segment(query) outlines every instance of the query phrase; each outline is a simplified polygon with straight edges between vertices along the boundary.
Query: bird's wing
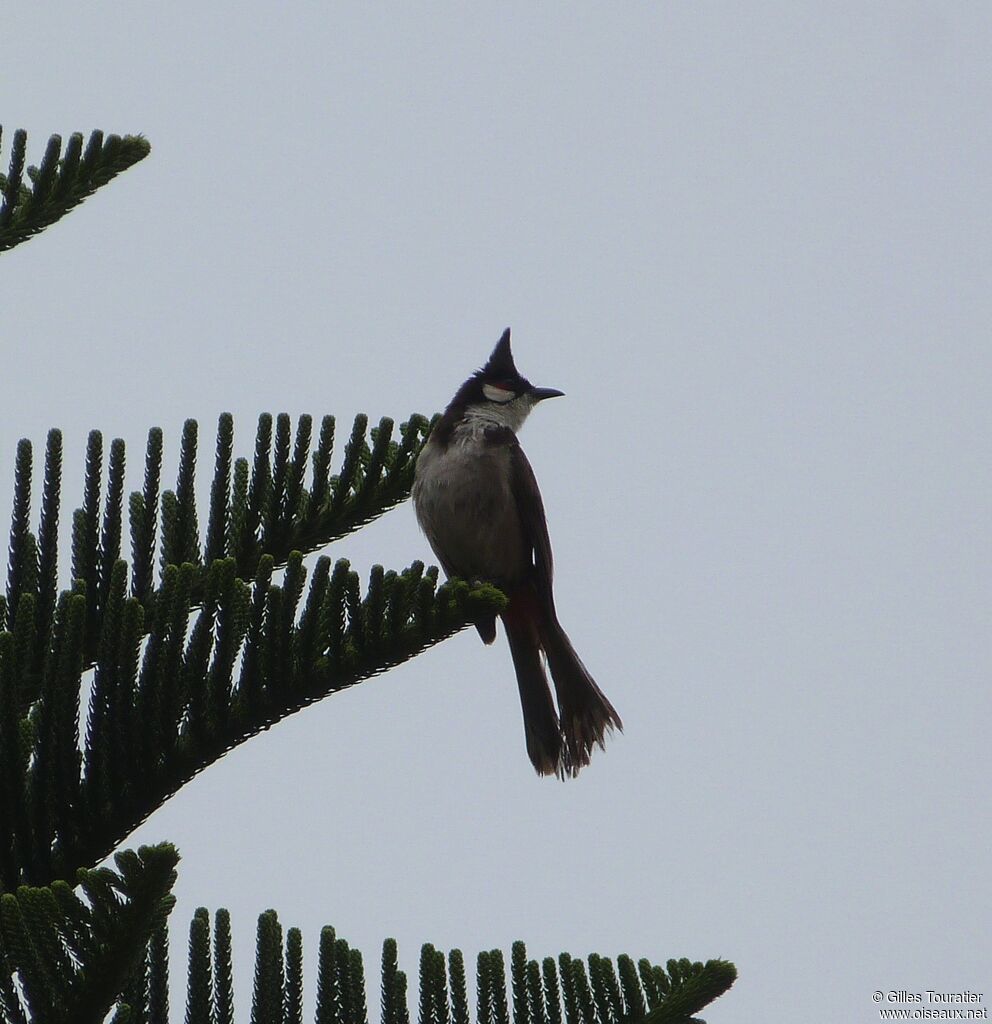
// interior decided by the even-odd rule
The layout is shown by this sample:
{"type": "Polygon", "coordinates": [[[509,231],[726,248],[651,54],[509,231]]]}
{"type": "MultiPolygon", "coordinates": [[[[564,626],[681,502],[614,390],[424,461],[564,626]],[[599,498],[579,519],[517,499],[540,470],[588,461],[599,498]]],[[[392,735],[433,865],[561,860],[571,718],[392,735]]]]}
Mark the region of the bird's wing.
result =
{"type": "Polygon", "coordinates": [[[511,489],[519,514],[525,537],[532,550],[538,593],[549,602],[548,607],[553,608],[552,582],[553,578],[553,559],[543,502],[534,472],[513,431],[508,428],[497,428],[498,436],[492,439],[506,445],[510,456],[511,478],[511,489]]]}

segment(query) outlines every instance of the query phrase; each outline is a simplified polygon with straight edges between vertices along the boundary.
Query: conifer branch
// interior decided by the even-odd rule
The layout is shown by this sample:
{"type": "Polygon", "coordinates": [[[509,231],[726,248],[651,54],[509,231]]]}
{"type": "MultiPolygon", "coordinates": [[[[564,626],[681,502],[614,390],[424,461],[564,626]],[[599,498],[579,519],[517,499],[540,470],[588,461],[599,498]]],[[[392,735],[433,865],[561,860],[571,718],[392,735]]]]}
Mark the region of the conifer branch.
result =
{"type": "MultiPolygon", "coordinates": [[[[728,961],[669,960],[665,968],[642,959],[640,977],[626,953],[613,960],[592,953],[585,961],[561,953],[560,958],[528,959],[525,944],[518,941],[512,946],[510,989],[508,993],[502,950],[483,951],[477,955],[477,1024],[582,1024],[685,1024],[734,984],[737,969],[728,961]]],[[[251,1024],[297,1024],[305,1016],[302,996],[303,942],[298,928],[284,931],[275,911],[269,909],[258,918],[251,1024]]],[[[317,1024],[367,1024],[366,982],[362,954],[327,926],[319,933],[315,1017],[317,1024]]],[[[209,913],[202,907],[194,913],[188,950],[187,1024],[235,1024],[229,970],[218,972],[210,955],[209,913]]],[[[429,943],[421,947],[416,1024],[472,1024],[466,987],[463,953],[456,948],[447,955],[429,943]]],[[[396,941],[390,938],[383,942],[379,991],[381,1024],[410,1024],[406,975],[398,967],[396,941]]],[[[230,918],[222,909],[215,915],[214,950],[223,949],[227,963],[230,957],[230,918]]],[[[163,967],[148,956],[145,988],[150,990],[163,967]]]]}
{"type": "MultiPolygon", "coordinates": [[[[162,929],[175,900],[170,893],[175,881],[178,856],[172,845],[165,844],[119,853],[116,857],[117,872],[105,868],[78,873],[84,900],[66,882],[56,881],[49,887],[21,887],[0,897],[0,1008],[6,1021],[42,1024],[69,1021],[80,1024],[101,1024],[130,979],[140,972],[145,990],[143,954],[154,931],[162,929]]],[[[128,991],[134,996],[138,987],[132,982],[128,991]]]]}
{"type": "Polygon", "coordinates": [[[51,647],[42,672],[41,697],[22,720],[15,695],[24,689],[34,643],[31,594],[22,598],[23,634],[0,634],[0,756],[5,770],[0,790],[4,824],[0,854],[3,888],[72,878],[78,866],[97,864],[138,824],[201,770],[250,737],[320,699],[400,664],[479,618],[502,609],[506,598],[492,586],[451,581],[437,588],[437,570],[417,562],[400,573],[373,567],[365,595],[347,561],[318,558],[307,589],[301,554],[292,553],[281,585],[272,581],[273,556],[263,555],[251,586],[238,578],[233,557],[216,561],[204,578],[202,605],[193,615],[195,565],[168,566],[156,598],[157,611],[140,657],[143,609],[137,597],[128,597],[126,565],[119,560],[111,573],[88,709],[81,708],[83,629],[88,607],[84,593],[64,593],[57,604],[51,647]],[[85,712],[85,730],[80,754],[80,717],[85,712]]]}
{"type": "MultiPolygon", "coordinates": [[[[83,503],[72,515],[72,575],[86,599],[83,662],[91,668],[97,660],[106,615],[112,611],[113,572],[127,538],[131,549],[131,593],[143,607],[142,628],[148,632],[169,603],[162,591],[170,566],[191,565],[191,607],[199,607],[205,598],[207,571],[216,560],[232,558],[238,578],[253,581],[264,558],[271,558],[273,569],[288,564],[292,552],[310,553],[360,528],[409,496],[416,460],[432,426],[425,417],[414,415],[399,427],[399,440],[393,439],[394,423],[387,417],[370,429],[366,415],[356,416],[338,474],[330,474],[334,432],[334,417],[324,416],[316,449],[311,453],[311,416],[299,417],[294,440],[288,415],[259,417],[252,470],[245,459],[233,459],[234,419],[227,413],[219,418],[207,527],[201,539],[195,490],[199,430],[195,420],[184,423],[176,488],[160,490],[164,448],[161,429],[150,430],[145,454],[144,487],[128,497],[128,529],[123,524],[125,443],[115,438],[105,460],[103,436],[92,430],[87,443],[83,503]],[[306,487],[307,462],[311,462],[310,487],[306,487]],[[158,586],[155,579],[156,554],[159,562],[158,586]]],[[[52,429],[47,439],[40,521],[37,536],[31,529],[33,446],[25,439],[18,444],[9,550],[6,600],[0,608],[0,628],[14,629],[22,594],[34,595],[35,647],[21,700],[28,705],[38,697],[41,669],[54,629],[61,491],[62,432],[52,429]]]]}
{"type": "Polygon", "coordinates": [[[10,160],[7,174],[0,173],[0,251],[9,249],[25,241],[62,217],[119,174],[144,158],[150,151],[150,144],[141,136],[104,135],[101,131],[92,131],[84,151],[82,133],[71,134],[63,155],[61,135],[51,135],[40,165],[25,167],[27,134],[19,129],[13,135],[10,160]]]}

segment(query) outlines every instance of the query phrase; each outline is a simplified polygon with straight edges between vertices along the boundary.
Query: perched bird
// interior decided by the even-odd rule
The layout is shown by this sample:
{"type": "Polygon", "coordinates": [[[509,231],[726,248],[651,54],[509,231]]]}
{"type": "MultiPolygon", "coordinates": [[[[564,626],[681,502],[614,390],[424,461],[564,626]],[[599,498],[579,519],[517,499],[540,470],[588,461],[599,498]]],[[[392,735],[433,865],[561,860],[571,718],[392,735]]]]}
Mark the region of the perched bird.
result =
{"type": "MultiPolygon", "coordinates": [[[[485,365],[459,387],[418,458],[412,495],[418,521],[446,575],[491,582],[506,593],[510,601],[501,615],[515,668],[523,714],[526,746],[531,761],[539,775],[575,776],[589,761],[594,743],[603,748],[607,731],[622,728],[621,720],[575,652],[557,617],[552,590],[552,553],[543,503],[534,473],[515,435],[534,406],[545,399],[563,395],[562,391],[532,386],[515,368],[507,328],[485,365]],[[542,661],[543,652],[558,696],[556,710],[542,661]]],[[[475,627],[486,645],[496,640],[495,616],[475,627]]]]}

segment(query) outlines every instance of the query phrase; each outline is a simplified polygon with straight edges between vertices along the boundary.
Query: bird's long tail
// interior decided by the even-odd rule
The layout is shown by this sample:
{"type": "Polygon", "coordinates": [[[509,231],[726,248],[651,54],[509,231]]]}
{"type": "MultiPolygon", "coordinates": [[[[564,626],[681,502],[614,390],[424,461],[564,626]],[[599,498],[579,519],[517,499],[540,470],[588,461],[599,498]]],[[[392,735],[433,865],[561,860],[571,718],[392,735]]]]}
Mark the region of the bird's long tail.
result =
{"type": "Polygon", "coordinates": [[[563,774],[562,765],[563,744],[559,721],[542,661],[539,633],[532,618],[514,614],[509,607],[503,618],[517,679],[523,717],[527,752],[535,769],[540,775],[563,774]]]}
{"type": "Polygon", "coordinates": [[[614,728],[622,730],[621,719],[582,663],[557,619],[553,607],[545,607],[535,591],[528,586],[516,592],[502,615],[516,672],[523,713],[528,755],[540,775],[555,774],[561,778],[577,775],[580,769],[589,764],[593,746],[604,747],[606,734],[614,728]],[[542,659],[542,651],[546,657],[556,691],[558,709],[556,713],[542,659]]]}
{"type": "Polygon", "coordinates": [[[588,766],[594,745],[604,749],[606,734],[614,729],[622,731],[622,721],[610,702],[599,688],[575,651],[567,635],[552,611],[542,628],[542,642],[557,695],[565,767],[569,775],[575,776],[583,766],[588,766]]]}

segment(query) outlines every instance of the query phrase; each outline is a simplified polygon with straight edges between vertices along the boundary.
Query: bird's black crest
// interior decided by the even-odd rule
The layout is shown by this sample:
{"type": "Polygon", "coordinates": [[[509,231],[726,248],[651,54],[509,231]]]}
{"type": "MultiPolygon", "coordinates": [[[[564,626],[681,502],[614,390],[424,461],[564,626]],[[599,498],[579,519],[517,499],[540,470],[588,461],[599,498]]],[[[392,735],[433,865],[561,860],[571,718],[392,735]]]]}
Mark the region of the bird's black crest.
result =
{"type": "Polygon", "coordinates": [[[511,380],[519,376],[513,360],[510,344],[510,327],[506,328],[491,354],[488,361],[480,371],[478,375],[491,379],[505,378],[511,380]]]}

